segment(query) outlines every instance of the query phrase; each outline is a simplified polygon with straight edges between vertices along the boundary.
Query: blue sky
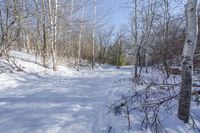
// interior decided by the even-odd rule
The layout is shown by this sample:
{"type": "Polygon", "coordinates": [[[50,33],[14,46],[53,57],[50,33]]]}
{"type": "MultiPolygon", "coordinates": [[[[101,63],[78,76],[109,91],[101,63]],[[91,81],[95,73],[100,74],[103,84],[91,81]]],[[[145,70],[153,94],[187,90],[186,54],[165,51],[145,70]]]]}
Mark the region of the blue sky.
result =
{"type": "MultiPolygon", "coordinates": [[[[105,22],[110,26],[115,26],[116,30],[121,26],[125,24],[127,24],[126,25],[130,23],[130,14],[132,10],[133,9],[128,8],[128,4],[130,7],[130,1],[132,0],[97,0],[97,16],[102,16],[102,14],[106,16],[104,19],[104,23],[105,22]],[[129,5],[128,3],[129,1],[129,5]]],[[[178,14],[184,11],[184,4],[186,4],[186,0],[176,0],[176,2],[175,2],[172,0],[170,5],[173,6],[174,6],[175,10],[174,9],[173,13],[178,13],[178,14]]]]}
{"type": "Polygon", "coordinates": [[[121,25],[129,23],[130,19],[129,21],[129,10],[126,3],[128,1],[126,0],[96,0],[99,1],[97,8],[97,12],[100,14],[102,14],[106,15],[104,22],[105,21],[110,26],[115,26],[117,30],[121,25]]]}

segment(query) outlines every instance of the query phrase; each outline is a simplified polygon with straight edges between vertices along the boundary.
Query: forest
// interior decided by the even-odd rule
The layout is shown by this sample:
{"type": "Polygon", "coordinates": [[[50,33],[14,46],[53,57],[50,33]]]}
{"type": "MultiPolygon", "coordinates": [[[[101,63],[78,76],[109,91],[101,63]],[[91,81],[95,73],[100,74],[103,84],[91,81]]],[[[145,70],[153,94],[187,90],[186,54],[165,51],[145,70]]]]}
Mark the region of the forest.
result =
{"type": "Polygon", "coordinates": [[[200,70],[200,4],[198,0],[0,0],[0,132],[3,133],[200,133],[200,70]]]}

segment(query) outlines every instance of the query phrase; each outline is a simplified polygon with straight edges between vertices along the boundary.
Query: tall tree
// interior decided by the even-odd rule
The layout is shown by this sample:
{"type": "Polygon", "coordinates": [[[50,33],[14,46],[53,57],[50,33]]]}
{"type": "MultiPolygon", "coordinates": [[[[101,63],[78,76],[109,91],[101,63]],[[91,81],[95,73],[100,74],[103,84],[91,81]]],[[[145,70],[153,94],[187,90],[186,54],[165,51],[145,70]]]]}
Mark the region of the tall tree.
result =
{"type": "Polygon", "coordinates": [[[47,48],[48,50],[47,41],[47,37],[46,28],[46,24],[45,20],[46,22],[45,11],[45,0],[42,0],[42,23],[43,37],[43,53],[42,51],[43,57],[43,66],[46,67],[47,67],[47,48]]]}
{"type": "Polygon", "coordinates": [[[78,69],[77,69],[79,72],[80,62],[81,48],[82,35],[83,29],[83,22],[85,11],[85,6],[87,5],[84,4],[81,18],[80,27],[79,37],[78,44],[78,69]]]}
{"type": "Polygon", "coordinates": [[[135,33],[134,38],[135,42],[134,42],[136,47],[135,52],[135,77],[139,76],[138,75],[137,69],[138,65],[138,61],[140,50],[139,52],[139,47],[140,47],[138,43],[137,42],[138,37],[138,33],[137,29],[138,31],[137,26],[137,0],[134,0],[134,9],[135,13],[134,20],[135,28],[134,26],[135,30],[135,33]]]}
{"type": "Polygon", "coordinates": [[[57,52],[56,50],[57,34],[57,19],[58,5],[58,1],[56,0],[49,0],[49,16],[50,20],[51,34],[51,50],[53,65],[53,70],[56,71],[57,69],[57,65],[56,56],[57,52]]]}
{"type": "Polygon", "coordinates": [[[163,7],[164,5],[163,9],[164,15],[163,25],[164,25],[163,29],[162,40],[161,39],[162,44],[161,53],[162,53],[161,57],[162,59],[162,63],[164,66],[167,76],[168,78],[170,74],[170,68],[167,58],[168,53],[169,49],[168,51],[169,39],[169,25],[171,17],[170,15],[169,8],[169,0],[163,0],[163,7]]]}
{"type": "Polygon", "coordinates": [[[40,20],[39,11],[39,7],[38,0],[34,0],[35,4],[35,9],[36,7],[35,11],[36,21],[37,25],[36,23],[37,27],[36,25],[37,33],[36,38],[37,36],[36,43],[36,50],[37,48],[36,55],[36,61],[37,63],[37,59],[40,54],[41,56],[41,52],[40,49],[41,51],[40,44],[40,34],[41,36],[40,31],[40,20]]]}
{"type": "Polygon", "coordinates": [[[100,29],[98,33],[97,31],[98,37],[97,36],[99,43],[99,54],[98,59],[99,57],[100,64],[104,64],[105,62],[106,55],[105,57],[106,51],[108,47],[111,42],[112,37],[113,35],[114,27],[110,27],[110,28],[107,27],[105,28],[101,30],[100,29]]]}
{"type": "Polygon", "coordinates": [[[69,48],[68,49],[70,54],[70,58],[69,63],[73,63],[74,50],[73,49],[73,19],[74,5],[74,0],[71,0],[70,3],[70,35],[69,44],[69,48]]]}
{"type": "Polygon", "coordinates": [[[96,37],[95,39],[96,33],[96,8],[97,0],[94,0],[94,4],[93,2],[94,6],[93,17],[93,36],[92,49],[92,70],[94,68],[95,62],[95,47],[96,37]]]}
{"type": "Polygon", "coordinates": [[[9,57],[8,52],[10,49],[10,48],[12,45],[17,39],[21,30],[21,26],[19,22],[18,22],[20,14],[19,13],[16,5],[16,1],[13,1],[7,0],[2,2],[1,1],[0,8],[0,56],[4,55],[7,59],[9,57]]]}
{"type": "Polygon", "coordinates": [[[193,58],[197,42],[198,30],[198,25],[197,6],[197,0],[189,0],[187,1],[186,12],[186,37],[183,51],[182,58],[182,81],[180,93],[179,104],[178,113],[178,117],[185,122],[188,122],[189,120],[190,108],[191,95],[192,85],[193,67],[193,58]]]}

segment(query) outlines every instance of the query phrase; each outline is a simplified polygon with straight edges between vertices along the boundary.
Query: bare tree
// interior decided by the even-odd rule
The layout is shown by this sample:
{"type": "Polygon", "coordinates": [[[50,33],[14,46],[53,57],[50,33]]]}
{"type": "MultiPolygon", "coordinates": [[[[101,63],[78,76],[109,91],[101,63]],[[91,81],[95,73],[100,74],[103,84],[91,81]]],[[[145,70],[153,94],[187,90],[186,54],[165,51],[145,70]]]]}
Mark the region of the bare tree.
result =
{"type": "Polygon", "coordinates": [[[19,14],[17,14],[16,4],[15,2],[13,3],[10,1],[4,1],[1,3],[6,5],[1,5],[0,14],[0,56],[4,55],[5,56],[7,57],[8,56],[8,52],[13,43],[14,43],[19,35],[20,31],[21,31],[21,27],[20,23],[17,22],[19,17],[19,14]],[[14,7],[11,5],[14,4],[14,7]],[[14,8],[14,10],[11,9],[14,8]]]}
{"type": "Polygon", "coordinates": [[[96,10],[97,0],[94,0],[94,4],[93,2],[94,6],[93,19],[93,34],[92,47],[92,70],[94,68],[95,62],[95,45],[96,39],[95,34],[96,36],[96,10]]]}
{"type": "Polygon", "coordinates": [[[36,8],[35,12],[37,25],[36,27],[37,29],[37,33],[36,38],[37,36],[36,43],[36,61],[37,63],[37,59],[40,54],[41,56],[41,50],[40,45],[41,41],[40,40],[40,34],[41,36],[40,31],[40,22],[39,9],[39,5],[38,0],[33,1],[35,2],[35,6],[36,8]]]}
{"type": "Polygon", "coordinates": [[[85,11],[85,6],[87,5],[84,4],[83,8],[82,11],[83,9],[82,13],[80,25],[80,30],[78,44],[78,69],[77,69],[79,72],[80,62],[81,48],[82,35],[83,29],[83,22],[85,11]]]}
{"type": "Polygon", "coordinates": [[[43,66],[46,67],[47,67],[47,51],[48,53],[47,49],[48,51],[47,40],[46,25],[45,9],[45,0],[42,0],[42,22],[43,36],[43,53],[42,51],[43,57],[43,66]]]}
{"type": "Polygon", "coordinates": [[[105,58],[106,50],[111,42],[111,39],[113,35],[114,27],[109,28],[109,30],[107,27],[103,29],[98,31],[97,33],[98,35],[99,45],[100,49],[99,52],[99,56],[100,64],[106,63],[105,62],[105,58]]]}
{"type": "Polygon", "coordinates": [[[53,0],[49,0],[49,16],[50,20],[51,34],[51,50],[53,65],[53,70],[56,71],[57,69],[57,65],[56,56],[57,52],[56,48],[57,36],[57,18],[58,6],[58,2],[57,0],[51,1],[53,0]]]}
{"type": "Polygon", "coordinates": [[[137,0],[134,0],[134,9],[135,13],[134,20],[135,28],[134,26],[135,30],[135,33],[134,38],[135,42],[134,42],[136,47],[135,50],[135,77],[139,76],[138,75],[137,69],[138,67],[138,60],[140,51],[139,48],[140,47],[137,41],[138,41],[138,33],[137,29],[138,31],[137,26],[138,25],[137,21],[138,23],[137,18],[137,0]]]}
{"type": "Polygon", "coordinates": [[[189,120],[190,108],[191,95],[192,85],[193,67],[193,58],[197,42],[198,30],[198,25],[197,6],[197,0],[189,0],[187,1],[186,12],[186,37],[183,51],[182,58],[182,81],[180,93],[179,104],[178,113],[178,117],[185,122],[188,122],[189,120]]]}
{"type": "Polygon", "coordinates": [[[74,0],[71,0],[70,3],[70,35],[69,46],[68,51],[69,49],[70,56],[71,56],[69,61],[70,61],[71,64],[73,61],[74,52],[73,47],[73,19],[74,5],[74,0]]]}

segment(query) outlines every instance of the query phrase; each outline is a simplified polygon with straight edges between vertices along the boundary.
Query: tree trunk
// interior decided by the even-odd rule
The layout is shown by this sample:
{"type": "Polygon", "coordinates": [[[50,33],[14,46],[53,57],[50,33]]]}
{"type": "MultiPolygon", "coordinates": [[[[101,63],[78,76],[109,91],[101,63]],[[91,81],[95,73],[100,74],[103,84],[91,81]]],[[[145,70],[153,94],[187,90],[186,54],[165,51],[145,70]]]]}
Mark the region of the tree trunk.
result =
{"type": "Polygon", "coordinates": [[[40,36],[40,22],[39,13],[38,0],[35,0],[35,5],[36,3],[35,7],[36,5],[36,13],[37,27],[37,35],[38,39],[36,41],[36,61],[37,63],[38,56],[42,55],[41,54],[40,41],[39,42],[40,38],[39,40],[40,36]]]}
{"type": "Polygon", "coordinates": [[[135,0],[135,17],[134,21],[135,25],[135,44],[136,48],[135,53],[135,77],[139,76],[138,75],[137,71],[138,65],[138,60],[140,51],[139,50],[139,46],[137,42],[137,33],[138,35],[137,30],[137,0],[135,0]]]}
{"type": "Polygon", "coordinates": [[[94,0],[94,13],[93,11],[94,15],[93,18],[94,16],[93,21],[93,38],[92,51],[92,70],[94,68],[95,62],[95,46],[96,38],[95,40],[96,28],[96,6],[97,0],[94,0]]]}
{"type": "Polygon", "coordinates": [[[51,50],[53,65],[53,70],[56,71],[57,69],[57,65],[56,56],[57,52],[56,50],[57,34],[57,9],[58,5],[57,0],[56,0],[52,2],[52,0],[49,0],[49,16],[50,20],[51,32],[51,50]]]}
{"type": "Polygon", "coordinates": [[[195,50],[197,41],[198,29],[198,25],[197,6],[197,0],[189,0],[187,1],[186,14],[186,38],[184,47],[183,51],[182,60],[182,82],[181,86],[179,102],[178,115],[179,119],[180,119],[187,123],[189,121],[190,107],[191,96],[192,84],[193,66],[193,57],[195,50]]]}
{"type": "Polygon", "coordinates": [[[169,0],[164,0],[164,28],[163,39],[162,41],[164,46],[163,47],[163,51],[162,49],[163,55],[163,60],[162,58],[164,67],[167,77],[168,79],[170,75],[170,63],[169,65],[167,56],[169,52],[168,53],[169,49],[168,51],[169,47],[168,49],[169,41],[169,26],[170,20],[169,5],[169,0]]]}
{"type": "Polygon", "coordinates": [[[83,22],[85,11],[85,5],[84,5],[82,13],[81,21],[80,26],[80,30],[78,44],[78,69],[77,69],[79,72],[80,62],[81,48],[82,34],[83,26],[83,22]]]}
{"type": "Polygon", "coordinates": [[[71,0],[70,15],[70,38],[69,42],[70,40],[69,45],[68,51],[69,49],[68,53],[70,53],[70,57],[69,61],[70,65],[72,63],[73,65],[74,62],[73,60],[74,54],[73,50],[74,52],[73,42],[73,33],[72,35],[73,31],[73,19],[74,5],[74,0],[71,0]]]}
{"type": "Polygon", "coordinates": [[[43,43],[44,41],[43,48],[43,66],[46,67],[47,67],[47,43],[46,32],[45,17],[45,2],[46,1],[42,0],[42,16],[43,22],[42,20],[43,34],[43,43]]]}

